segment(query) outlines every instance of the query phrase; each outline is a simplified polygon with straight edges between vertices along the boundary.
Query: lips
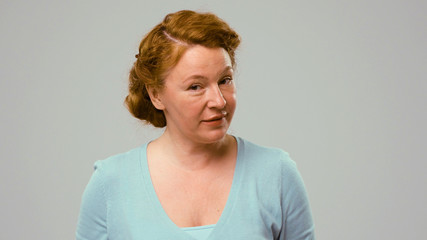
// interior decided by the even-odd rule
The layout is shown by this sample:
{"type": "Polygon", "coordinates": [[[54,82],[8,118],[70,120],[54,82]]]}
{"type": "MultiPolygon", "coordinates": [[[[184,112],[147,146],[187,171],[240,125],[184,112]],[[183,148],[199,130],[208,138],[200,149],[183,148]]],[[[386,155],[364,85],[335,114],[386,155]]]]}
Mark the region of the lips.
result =
{"type": "Polygon", "coordinates": [[[224,110],[221,114],[217,114],[210,117],[202,121],[207,122],[211,122],[221,120],[226,117],[227,114],[224,110]]]}

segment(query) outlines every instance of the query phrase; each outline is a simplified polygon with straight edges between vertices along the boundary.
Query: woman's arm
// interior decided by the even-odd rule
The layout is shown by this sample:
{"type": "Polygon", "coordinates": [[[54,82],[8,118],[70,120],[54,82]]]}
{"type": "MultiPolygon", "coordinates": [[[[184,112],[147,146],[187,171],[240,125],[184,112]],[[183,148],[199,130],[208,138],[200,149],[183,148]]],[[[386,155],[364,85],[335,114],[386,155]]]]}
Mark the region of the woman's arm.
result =
{"type": "Polygon", "coordinates": [[[92,176],[83,194],[82,201],[76,234],[76,240],[108,240],[107,229],[107,202],[103,180],[102,169],[99,169],[100,162],[95,163],[95,171],[92,176]]]}
{"type": "Polygon", "coordinates": [[[306,190],[301,176],[298,171],[295,163],[291,161],[282,172],[283,195],[282,199],[283,215],[283,222],[282,231],[279,239],[284,240],[315,240],[314,229],[314,224],[306,190]]]}

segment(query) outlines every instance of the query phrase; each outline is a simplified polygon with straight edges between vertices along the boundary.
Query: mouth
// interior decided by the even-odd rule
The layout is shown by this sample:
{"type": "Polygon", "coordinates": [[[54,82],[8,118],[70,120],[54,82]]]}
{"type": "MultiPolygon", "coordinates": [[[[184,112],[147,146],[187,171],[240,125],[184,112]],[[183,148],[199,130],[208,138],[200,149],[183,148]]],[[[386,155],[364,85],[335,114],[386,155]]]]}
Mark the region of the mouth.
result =
{"type": "Polygon", "coordinates": [[[221,120],[227,116],[227,114],[224,110],[221,114],[217,114],[210,117],[202,121],[205,122],[213,122],[221,120]]]}

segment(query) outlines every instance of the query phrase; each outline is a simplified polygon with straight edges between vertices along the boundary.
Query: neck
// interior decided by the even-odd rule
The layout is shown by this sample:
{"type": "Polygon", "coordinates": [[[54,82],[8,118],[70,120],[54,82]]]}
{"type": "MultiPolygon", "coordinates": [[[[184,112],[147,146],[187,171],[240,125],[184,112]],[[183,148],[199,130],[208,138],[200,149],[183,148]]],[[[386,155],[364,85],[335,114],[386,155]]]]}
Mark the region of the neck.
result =
{"type": "Polygon", "coordinates": [[[169,163],[180,169],[191,171],[203,170],[220,162],[234,147],[236,143],[234,137],[226,134],[221,140],[211,143],[197,143],[187,140],[178,138],[171,134],[166,130],[159,138],[152,142],[153,147],[157,147],[160,151],[162,151],[169,163]]]}

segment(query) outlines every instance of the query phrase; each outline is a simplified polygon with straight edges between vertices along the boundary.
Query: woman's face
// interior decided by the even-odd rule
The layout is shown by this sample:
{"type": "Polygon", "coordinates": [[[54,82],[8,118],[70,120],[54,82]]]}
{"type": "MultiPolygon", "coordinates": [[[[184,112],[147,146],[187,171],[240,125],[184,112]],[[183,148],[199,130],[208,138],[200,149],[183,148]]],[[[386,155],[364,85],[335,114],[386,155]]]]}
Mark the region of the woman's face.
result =
{"type": "Polygon", "coordinates": [[[223,48],[208,48],[197,45],[188,49],[181,58],[177,65],[171,71],[165,80],[164,88],[158,92],[156,107],[164,111],[167,123],[166,130],[175,137],[181,138],[195,142],[202,143],[213,143],[224,138],[231,122],[236,106],[236,99],[232,65],[228,54],[223,48]]]}

